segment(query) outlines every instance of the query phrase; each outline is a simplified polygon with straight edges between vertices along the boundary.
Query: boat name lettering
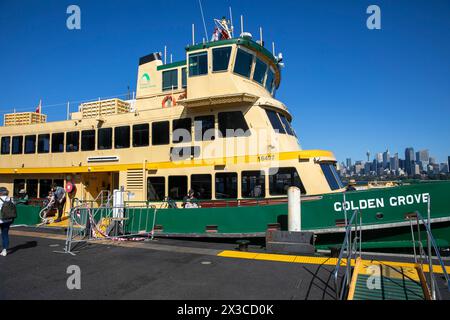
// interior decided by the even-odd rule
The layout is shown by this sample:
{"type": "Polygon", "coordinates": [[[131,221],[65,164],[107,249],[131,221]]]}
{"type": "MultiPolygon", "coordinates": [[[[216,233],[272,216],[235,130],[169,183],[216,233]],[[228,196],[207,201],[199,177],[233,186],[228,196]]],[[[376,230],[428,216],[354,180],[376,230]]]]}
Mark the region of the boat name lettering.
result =
{"type": "Polygon", "coordinates": [[[365,199],[346,201],[345,206],[343,202],[334,202],[334,209],[336,212],[340,212],[344,210],[358,210],[369,209],[384,208],[386,204],[392,207],[425,203],[427,203],[429,198],[429,193],[425,193],[421,194],[417,194],[402,196],[394,196],[390,197],[386,202],[384,198],[365,199]]]}

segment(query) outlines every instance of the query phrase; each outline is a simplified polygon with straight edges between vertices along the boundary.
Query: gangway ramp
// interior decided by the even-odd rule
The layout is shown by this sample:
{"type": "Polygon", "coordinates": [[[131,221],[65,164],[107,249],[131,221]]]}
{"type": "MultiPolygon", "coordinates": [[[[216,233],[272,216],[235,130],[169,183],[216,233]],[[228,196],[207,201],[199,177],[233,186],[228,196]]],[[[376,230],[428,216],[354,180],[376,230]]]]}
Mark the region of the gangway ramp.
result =
{"type": "Polygon", "coordinates": [[[348,300],[431,300],[431,296],[427,286],[426,279],[422,270],[419,265],[413,266],[406,264],[403,265],[398,263],[394,265],[372,262],[358,258],[355,265],[349,289],[348,300]]]}

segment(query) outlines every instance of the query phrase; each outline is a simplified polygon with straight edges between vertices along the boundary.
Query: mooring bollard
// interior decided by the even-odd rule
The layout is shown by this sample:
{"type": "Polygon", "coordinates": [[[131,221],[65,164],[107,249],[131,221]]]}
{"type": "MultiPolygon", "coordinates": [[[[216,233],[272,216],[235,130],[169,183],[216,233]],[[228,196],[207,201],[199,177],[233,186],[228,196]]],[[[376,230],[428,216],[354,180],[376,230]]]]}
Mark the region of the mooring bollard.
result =
{"type": "Polygon", "coordinates": [[[297,232],[301,231],[301,190],[297,187],[290,187],[288,190],[288,230],[291,231],[297,232]]]}

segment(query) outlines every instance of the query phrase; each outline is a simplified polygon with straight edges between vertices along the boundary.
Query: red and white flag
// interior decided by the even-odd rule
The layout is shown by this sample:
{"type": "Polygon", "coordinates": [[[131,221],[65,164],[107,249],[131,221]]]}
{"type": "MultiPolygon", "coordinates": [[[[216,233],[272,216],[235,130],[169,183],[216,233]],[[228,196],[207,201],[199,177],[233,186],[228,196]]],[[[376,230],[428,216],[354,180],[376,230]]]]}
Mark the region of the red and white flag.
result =
{"type": "Polygon", "coordinates": [[[39,113],[40,114],[41,113],[42,101],[41,99],[39,103],[39,104],[36,109],[35,112],[35,113],[39,113]]]}

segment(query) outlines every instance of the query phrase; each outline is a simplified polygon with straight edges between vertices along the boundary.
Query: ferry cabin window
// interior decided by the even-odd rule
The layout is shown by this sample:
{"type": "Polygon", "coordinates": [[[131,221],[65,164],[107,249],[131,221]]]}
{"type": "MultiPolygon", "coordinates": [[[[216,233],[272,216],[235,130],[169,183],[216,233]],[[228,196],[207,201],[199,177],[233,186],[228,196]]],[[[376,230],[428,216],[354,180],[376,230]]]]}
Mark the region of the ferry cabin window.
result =
{"type": "Polygon", "coordinates": [[[115,139],[114,140],[115,144],[114,145],[116,149],[130,148],[130,127],[128,126],[121,126],[123,127],[118,127],[114,128],[114,135],[115,139]]]}
{"type": "Polygon", "coordinates": [[[86,130],[81,132],[81,150],[84,151],[90,151],[95,150],[95,130],[86,130]]]}
{"type": "Polygon", "coordinates": [[[1,154],[4,155],[9,155],[10,153],[11,142],[11,138],[9,137],[2,137],[1,140],[1,154]]]}
{"type": "Polygon", "coordinates": [[[242,197],[247,198],[261,198],[265,197],[265,174],[260,171],[243,171],[241,179],[242,185],[241,183],[242,191],[242,197]]]}
{"type": "Polygon", "coordinates": [[[140,124],[138,125],[134,125],[133,128],[133,147],[144,147],[149,146],[149,124],[140,124]]]}
{"type": "Polygon", "coordinates": [[[184,197],[187,196],[187,191],[188,193],[187,186],[187,176],[169,176],[169,198],[172,200],[183,200],[184,197]]]}
{"type": "Polygon", "coordinates": [[[198,53],[189,55],[189,77],[204,75],[208,74],[208,63],[207,52],[200,52],[202,53],[198,53]]]}
{"type": "Polygon", "coordinates": [[[23,136],[16,136],[12,138],[12,154],[22,154],[23,152],[23,136]]]}
{"type": "Polygon", "coordinates": [[[163,88],[164,92],[166,90],[178,89],[178,69],[173,69],[175,70],[163,71],[162,77],[163,79],[163,88]]]}
{"type": "Polygon", "coordinates": [[[283,124],[287,134],[294,136],[295,136],[295,133],[290,123],[285,116],[279,113],[280,114],[278,114],[283,124]]]}
{"type": "Polygon", "coordinates": [[[182,88],[186,88],[187,86],[187,68],[185,67],[181,69],[181,73],[182,79],[181,77],[182,84],[182,88]]]}
{"type": "Polygon", "coordinates": [[[64,133],[55,133],[53,134],[52,135],[52,145],[51,150],[52,148],[52,153],[59,153],[64,152],[64,133]]]}
{"type": "Polygon", "coordinates": [[[211,116],[199,116],[194,118],[194,122],[195,138],[196,141],[211,141],[215,140],[215,118],[212,114],[211,116]]]}
{"type": "Polygon", "coordinates": [[[270,68],[268,72],[265,86],[268,91],[272,94],[272,92],[274,81],[274,73],[271,68],[270,68]]]}
{"type": "Polygon", "coordinates": [[[331,190],[336,190],[344,187],[343,186],[335,167],[332,163],[321,163],[320,165],[331,190]]]}
{"type": "Polygon", "coordinates": [[[172,137],[173,143],[190,142],[192,141],[191,130],[192,125],[192,121],[191,118],[186,118],[182,119],[179,119],[173,120],[172,125],[172,137]]]}
{"type": "Polygon", "coordinates": [[[215,177],[216,199],[237,199],[237,173],[217,173],[215,177]]]}
{"type": "Polygon", "coordinates": [[[234,73],[241,75],[245,77],[250,78],[251,71],[253,60],[253,55],[241,49],[238,49],[238,50],[234,67],[234,73]]]}
{"type": "Polygon", "coordinates": [[[56,186],[64,188],[64,179],[55,179],[54,178],[53,183],[57,185],[56,186]]]}
{"type": "Polygon", "coordinates": [[[41,134],[43,135],[38,135],[38,153],[42,154],[45,153],[49,153],[50,149],[50,134],[41,134]]]}
{"type": "Polygon", "coordinates": [[[274,130],[277,131],[279,132],[277,133],[285,134],[286,132],[281,121],[278,116],[277,113],[271,110],[267,110],[266,108],[266,112],[269,119],[271,123],[274,130]]]}
{"type": "Polygon", "coordinates": [[[297,171],[295,168],[271,168],[269,172],[269,189],[270,195],[276,196],[279,195],[287,195],[287,191],[289,187],[294,186],[298,187],[300,189],[302,194],[306,194],[305,189],[301,181],[297,171]]]}
{"type": "Polygon", "coordinates": [[[98,129],[98,140],[97,142],[98,146],[98,150],[107,150],[112,149],[112,128],[100,128],[102,129],[98,129]]]}
{"type": "Polygon", "coordinates": [[[44,198],[48,197],[49,193],[51,189],[52,181],[51,179],[41,179],[39,182],[40,186],[39,191],[39,198],[44,198]]]}
{"type": "Polygon", "coordinates": [[[163,177],[149,177],[147,183],[147,197],[148,201],[163,201],[165,197],[165,178],[163,177]]]}
{"type": "Polygon", "coordinates": [[[25,180],[23,179],[15,179],[13,182],[13,197],[18,197],[19,195],[20,190],[25,189],[25,180]]]}
{"type": "Polygon", "coordinates": [[[231,47],[224,47],[220,48],[216,48],[212,50],[213,58],[213,72],[224,71],[228,70],[229,62],[231,54],[231,47]]]}
{"type": "Polygon", "coordinates": [[[36,179],[28,179],[26,185],[27,195],[28,193],[29,198],[37,198],[38,194],[38,180],[36,179]]]}
{"type": "Polygon", "coordinates": [[[197,175],[191,175],[191,189],[193,189],[195,194],[194,193],[195,198],[199,199],[200,200],[211,200],[212,198],[212,176],[208,174],[199,174],[197,175]]]}
{"type": "Polygon", "coordinates": [[[250,134],[249,128],[244,117],[243,113],[240,111],[233,112],[223,112],[218,114],[219,130],[222,137],[236,137],[249,136],[250,134]]]}
{"type": "Polygon", "coordinates": [[[36,135],[29,135],[25,136],[25,154],[32,154],[36,153],[36,135]]]}
{"type": "Polygon", "coordinates": [[[73,131],[75,132],[67,132],[66,135],[66,152],[75,152],[79,151],[79,141],[80,135],[78,131],[73,131]]]}
{"type": "Polygon", "coordinates": [[[265,77],[266,77],[267,69],[268,69],[267,64],[266,64],[262,61],[260,59],[256,58],[255,69],[253,77],[253,80],[257,82],[262,85],[263,85],[265,77]]]}
{"type": "Polygon", "coordinates": [[[164,145],[169,144],[170,139],[169,138],[169,121],[163,121],[161,122],[156,122],[152,123],[152,145],[164,145]]]}

